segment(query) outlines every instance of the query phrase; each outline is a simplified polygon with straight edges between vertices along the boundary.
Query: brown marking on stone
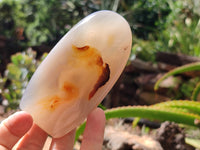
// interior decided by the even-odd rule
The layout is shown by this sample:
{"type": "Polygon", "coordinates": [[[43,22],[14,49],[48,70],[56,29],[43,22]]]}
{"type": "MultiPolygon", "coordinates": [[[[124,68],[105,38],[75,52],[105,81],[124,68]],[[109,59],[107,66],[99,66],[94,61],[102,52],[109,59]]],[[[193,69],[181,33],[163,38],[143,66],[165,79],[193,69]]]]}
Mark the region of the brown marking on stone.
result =
{"type": "Polygon", "coordinates": [[[56,108],[59,104],[61,99],[57,96],[52,97],[49,101],[50,101],[50,110],[55,110],[56,108]]]}
{"type": "Polygon", "coordinates": [[[53,111],[59,106],[61,102],[61,98],[59,96],[55,95],[53,96],[49,96],[43,99],[38,102],[41,106],[42,105],[43,108],[49,110],[49,111],[53,111]]]}
{"type": "Polygon", "coordinates": [[[56,95],[51,96],[47,96],[47,97],[42,99],[37,103],[41,105],[42,105],[43,108],[50,111],[54,111],[57,108],[62,104],[75,99],[78,97],[79,93],[79,92],[78,88],[71,83],[69,82],[64,82],[63,86],[61,88],[61,92],[56,94],[56,95]]]}
{"type": "Polygon", "coordinates": [[[65,101],[67,101],[77,98],[79,94],[79,91],[78,87],[77,87],[73,84],[69,82],[66,81],[66,83],[65,81],[62,87],[62,89],[66,94],[65,95],[67,96],[63,97],[65,101]]]}
{"type": "Polygon", "coordinates": [[[96,63],[98,66],[102,66],[103,64],[103,60],[101,56],[97,55],[96,58],[96,63]]]}
{"type": "Polygon", "coordinates": [[[98,50],[94,48],[89,46],[77,47],[73,45],[72,44],[72,48],[74,51],[74,55],[72,55],[76,58],[75,59],[79,60],[79,63],[84,63],[88,64],[89,67],[93,67],[97,65],[97,66],[101,66],[101,68],[103,64],[103,60],[101,56],[101,55],[98,50]]]}
{"type": "Polygon", "coordinates": [[[109,65],[108,64],[104,64],[106,65],[102,68],[102,72],[94,86],[93,89],[89,94],[89,100],[92,98],[99,88],[103,86],[104,84],[105,86],[105,83],[109,80],[110,76],[110,72],[109,65]]]}
{"type": "Polygon", "coordinates": [[[129,46],[127,46],[123,48],[124,51],[128,50],[129,46]]]}
{"type": "Polygon", "coordinates": [[[91,48],[90,47],[90,46],[87,45],[82,47],[77,47],[73,45],[72,44],[72,48],[77,50],[80,51],[86,51],[91,48]]]}
{"type": "MultiPolygon", "coordinates": [[[[108,64],[104,63],[101,55],[99,51],[95,48],[87,45],[82,47],[77,47],[73,45],[72,44],[72,49],[74,52],[72,56],[73,57],[75,58],[72,60],[77,62],[75,63],[81,66],[81,67],[85,67],[85,69],[92,69],[95,73],[96,74],[97,72],[97,80],[95,84],[94,82],[94,86],[89,94],[88,99],[89,100],[92,98],[99,88],[105,84],[109,79],[110,75],[110,69],[108,64]]],[[[112,43],[113,37],[110,37],[110,43],[112,43]]],[[[71,62],[72,64],[74,63],[72,62],[71,62]]]]}

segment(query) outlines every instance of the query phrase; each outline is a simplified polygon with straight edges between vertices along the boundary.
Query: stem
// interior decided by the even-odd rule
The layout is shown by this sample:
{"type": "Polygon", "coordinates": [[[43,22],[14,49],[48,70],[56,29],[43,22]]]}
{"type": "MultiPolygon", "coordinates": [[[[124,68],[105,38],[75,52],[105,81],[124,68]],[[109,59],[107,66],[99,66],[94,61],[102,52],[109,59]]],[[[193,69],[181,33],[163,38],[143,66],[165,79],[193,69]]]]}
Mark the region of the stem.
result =
{"type": "Polygon", "coordinates": [[[200,120],[200,116],[198,115],[180,111],[176,111],[179,109],[168,109],[170,108],[164,109],[163,107],[162,111],[160,108],[156,108],[143,106],[138,106],[134,107],[126,107],[116,108],[105,111],[106,119],[115,118],[120,118],[133,117],[137,117],[149,119],[155,120],[166,121],[166,120],[189,125],[194,126],[198,126],[193,122],[197,119],[200,120]]]}
{"type": "Polygon", "coordinates": [[[158,107],[162,109],[163,108],[177,108],[186,109],[189,111],[187,112],[194,113],[200,115],[200,103],[195,101],[183,100],[172,100],[174,101],[170,101],[159,103],[151,106],[154,107],[156,107],[154,108],[158,107]]]}
{"type": "Polygon", "coordinates": [[[177,74],[184,73],[182,72],[187,72],[191,71],[200,70],[200,64],[198,61],[197,63],[193,63],[179,67],[176,68],[170,71],[160,78],[156,83],[154,87],[154,90],[157,91],[161,82],[170,76],[177,74]]]}
{"type": "Polygon", "coordinates": [[[198,83],[193,91],[191,99],[195,101],[197,101],[198,96],[200,91],[200,82],[198,82],[198,83]]]}
{"type": "MultiPolygon", "coordinates": [[[[107,120],[113,118],[120,118],[137,117],[149,119],[153,120],[168,121],[166,120],[170,121],[183,124],[194,126],[198,126],[199,125],[194,123],[196,122],[194,121],[199,122],[200,118],[200,116],[197,114],[190,113],[186,110],[181,108],[175,108],[159,107],[158,104],[156,108],[154,104],[153,106],[133,106],[121,107],[110,109],[105,111],[105,115],[107,120]]],[[[77,129],[75,141],[77,140],[79,136],[83,133],[85,127],[85,123],[84,123],[77,129]]],[[[164,103],[163,106],[165,106],[164,103]]]]}

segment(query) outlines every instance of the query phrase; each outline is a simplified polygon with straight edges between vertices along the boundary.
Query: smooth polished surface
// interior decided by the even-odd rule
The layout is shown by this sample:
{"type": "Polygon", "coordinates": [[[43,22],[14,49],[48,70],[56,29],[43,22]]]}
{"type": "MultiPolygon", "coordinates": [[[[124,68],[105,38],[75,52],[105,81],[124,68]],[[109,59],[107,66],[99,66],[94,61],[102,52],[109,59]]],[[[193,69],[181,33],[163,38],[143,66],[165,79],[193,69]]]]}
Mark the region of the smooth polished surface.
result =
{"type": "Polygon", "coordinates": [[[103,99],[112,87],[122,72],[127,62],[130,53],[132,41],[132,36],[130,28],[127,22],[123,17],[116,13],[111,11],[100,11],[92,14],[83,19],[68,32],[57,44],[38,68],[34,74],[22,98],[20,105],[21,109],[31,114],[36,124],[50,135],[54,137],[60,137],[67,133],[82,123],[87,116],[103,99]]]}

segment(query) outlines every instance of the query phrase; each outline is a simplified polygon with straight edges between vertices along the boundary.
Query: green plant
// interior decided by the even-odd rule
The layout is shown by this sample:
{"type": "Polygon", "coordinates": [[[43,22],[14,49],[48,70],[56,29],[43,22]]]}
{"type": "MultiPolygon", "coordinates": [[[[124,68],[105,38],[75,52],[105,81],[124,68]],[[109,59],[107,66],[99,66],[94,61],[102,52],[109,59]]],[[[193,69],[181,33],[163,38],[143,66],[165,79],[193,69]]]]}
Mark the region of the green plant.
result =
{"type": "Polygon", "coordinates": [[[22,7],[18,1],[14,0],[4,0],[0,1],[0,11],[1,9],[0,18],[0,27],[1,35],[4,35],[8,37],[12,37],[16,36],[15,32],[18,27],[21,27],[18,25],[22,25],[25,24],[25,14],[21,11],[22,7]]]}
{"type": "Polygon", "coordinates": [[[154,34],[157,32],[162,30],[166,21],[166,19],[171,10],[170,9],[167,0],[159,1],[161,0],[121,0],[118,8],[118,12],[122,14],[128,21],[132,29],[133,33],[136,37],[144,39],[148,39],[150,34],[154,34]]]}
{"type": "MultiPolygon", "coordinates": [[[[161,10],[165,7],[165,11],[169,9],[166,16],[161,12],[161,18],[155,23],[160,27],[153,27],[155,30],[155,32],[149,32],[145,38],[139,40],[137,36],[133,37],[133,45],[134,43],[133,50],[134,54],[138,57],[146,61],[151,61],[155,62],[155,56],[156,52],[161,51],[175,53],[182,53],[187,55],[196,56],[200,56],[200,40],[199,42],[200,34],[200,22],[199,18],[200,14],[199,8],[200,6],[197,0],[169,0],[160,7],[156,8],[161,10]]],[[[137,26],[139,24],[135,21],[133,25],[137,26]]],[[[137,16],[140,17],[140,15],[137,16]]],[[[146,34],[146,32],[143,33],[146,34]]],[[[152,26],[151,27],[152,30],[152,26]]]]}
{"type": "Polygon", "coordinates": [[[199,18],[200,14],[198,10],[196,9],[200,6],[199,5],[195,0],[180,0],[176,1],[170,0],[169,3],[170,8],[172,9],[171,13],[168,17],[166,24],[166,29],[161,33],[159,37],[163,42],[163,47],[165,47],[167,51],[173,52],[177,52],[195,56],[200,56],[199,48],[200,48],[199,38],[200,34],[199,29],[199,18]]]}
{"type": "MultiPolygon", "coordinates": [[[[184,76],[182,79],[182,82],[179,83],[179,87],[177,93],[176,91],[176,95],[177,95],[175,99],[188,99],[195,100],[196,102],[197,98],[196,96],[196,98],[194,97],[193,96],[194,90],[195,92],[195,86],[196,88],[197,84],[200,80],[200,78],[198,76],[193,78],[187,79],[184,80],[184,76]]],[[[198,94],[196,95],[198,96],[198,94]]]]}
{"type": "Polygon", "coordinates": [[[11,63],[8,64],[5,73],[4,77],[0,79],[1,80],[1,84],[2,94],[4,98],[8,100],[9,103],[8,108],[14,109],[18,108],[18,105],[26,86],[27,86],[28,82],[38,66],[43,59],[44,59],[46,55],[45,53],[38,62],[36,59],[36,52],[31,49],[29,49],[26,51],[21,53],[17,53],[11,56],[11,63]]]}
{"type": "MultiPolygon", "coordinates": [[[[170,76],[171,76],[182,73],[191,71],[195,71],[200,70],[200,62],[198,62],[189,64],[179,67],[178,67],[170,71],[160,78],[156,83],[154,87],[154,90],[157,91],[161,82],[170,76]]],[[[200,91],[200,87],[199,82],[194,89],[192,94],[191,99],[196,101],[197,99],[197,97],[200,91]]]]}
{"type": "Polygon", "coordinates": [[[197,100],[198,94],[199,96],[200,88],[200,82],[198,82],[194,90],[193,91],[191,99],[193,100],[197,100]]]}
{"type": "Polygon", "coordinates": [[[162,49],[162,45],[160,41],[156,41],[152,42],[150,42],[154,40],[153,39],[145,40],[137,38],[134,34],[133,36],[133,45],[131,54],[132,56],[136,56],[141,59],[145,61],[150,61],[154,63],[156,62],[156,52],[160,50],[158,49],[162,49]]]}
{"type": "Polygon", "coordinates": [[[62,37],[69,29],[81,19],[92,12],[97,10],[95,3],[91,1],[79,0],[71,0],[67,1],[63,0],[53,0],[47,1],[49,0],[38,1],[28,0],[24,1],[10,0],[2,0],[0,3],[0,8],[1,12],[0,17],[0,30],[1,34],[9,38],[14,38],[20,41],[21,45],[22,44],[28,45],[26,47],[34,45],[38,45],[42,43],[46,43],[52,41],[56,41],[62,37]]]}
{"type": "MultiPolygon", "coordinates": [[[[124,118],[131,117],[144,118],[152,120],[166,121],[170,121],[189,126],[192,126],[198,128],[200,127],[200,102],[193,101],[187,100],[173,100],[171,101],[163,102],[148,106],[133,106],[119,107],[105,110],[105,113],[106,119],[117,118],[124,118]]],[[[200,69],[200,64],[198,61],[197,63],[193,63],[179,67],[178,67],[167,73],[156,82],[154,89],[157,90],[161,82],[168,77],[174,75],[190,71],[195,71],[200,69]]],[[[190,138],[186,138],[186,142],[192,145],[196,148],[199,143],[199,139],[190,138]]],[[[84,130],[85,126],[84,122],[78,129],[76,133],[76,140],[77,140],[84,130]]],[[[196,100],[196,98],[200,90],[200,83],[198,83],[194,91],[193,96],[193,100],[196,100]]]]}
{"type": "MultiPolygon", "coordinates": [[[[168,121],[172,121],[174,122],[192,126],[199,127],[200,123],[200,103],[198,102],[191,101],[187,100],[182,101],[172,100],[174,101],[164,102],[149,106],[131,106],[109,109],[105,111],[106,119],[117,118],[137,117],[149,119],[153,120],[168,121]]],[[[77,140],[80,135],[84,131],[85,123],[79,127],[77,131],[76,138],[77,140]]]]}
{"type": "Polygon", "coordinates": [[[142,37],[147,39],[149,33],[153,33],[163,28],[166,17],[170,11],[169,6],[166,0],[161,2],[158,0],[116,0],[103,0],[99,1],[87,0],[67,0],[69,1],[61,0],[49,0],[38,1],[28,0],[24,1],[10,0],[2,0],[0,3],[0,8],[1,12],[0,17],[0,30],[1,34],[10,38],[16,37],[17,39],[19,38],[21,44],[24,44],[30,46],[34,45],[38,45],[42,43],[46,43],[54,41],[58,41],[69,29],[81,19],[87,15],[95,11],[102,10],[112,10],[117,12],[121,14],[129,21],[130,25],[133,30],[134,34],[138,37],[142,37]]]}

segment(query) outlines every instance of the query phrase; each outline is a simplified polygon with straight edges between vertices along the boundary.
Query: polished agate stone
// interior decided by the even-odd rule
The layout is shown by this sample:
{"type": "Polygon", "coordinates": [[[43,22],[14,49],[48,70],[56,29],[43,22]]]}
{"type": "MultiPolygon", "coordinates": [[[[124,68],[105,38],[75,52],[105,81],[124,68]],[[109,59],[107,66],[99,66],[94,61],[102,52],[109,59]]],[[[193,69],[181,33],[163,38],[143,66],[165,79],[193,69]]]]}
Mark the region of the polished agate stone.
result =
{"type": "Polygon", "coordinates": [[[70,30],[57,44],[51,51],[35,72],[28,85],[22,98],[20,105],[21,109],[31,114],[36,124],[50,135],[56,138],[61,137],[82,123],[87,116],[104,98],[117,80],[126,64],[130,53],[132,40],[132,34],[129,25],[125,19],[117,13],[110,11],[100,11],[92,14],[83,19],[70,30]]]}

